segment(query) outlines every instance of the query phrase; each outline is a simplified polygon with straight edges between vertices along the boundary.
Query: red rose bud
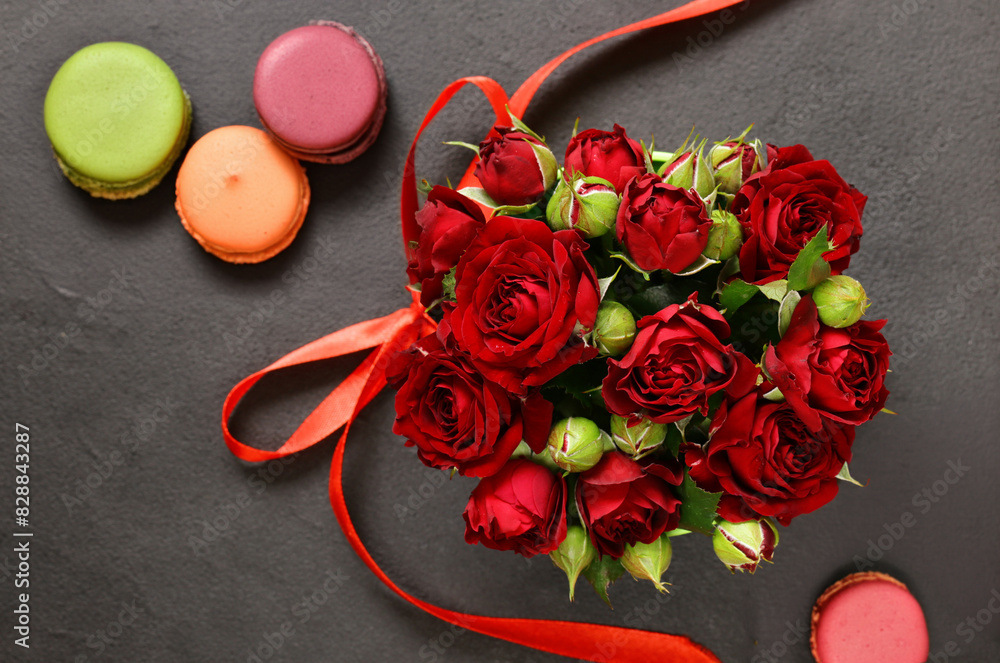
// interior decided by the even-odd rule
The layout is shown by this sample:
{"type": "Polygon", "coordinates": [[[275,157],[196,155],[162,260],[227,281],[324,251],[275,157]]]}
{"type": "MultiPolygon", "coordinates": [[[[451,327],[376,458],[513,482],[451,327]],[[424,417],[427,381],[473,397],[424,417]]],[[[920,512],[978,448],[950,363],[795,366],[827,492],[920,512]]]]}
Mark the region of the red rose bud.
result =
{"type": "Polygon", "coordinates": [[[579,176],[567,183],[565,179],[560,179],[546,209],[546,215],[550,226],[555,230],[577,230],[588,238],[600,237],[613,229],[619,205],[619,198],[610,182],[601,178],[579,176]]]}
{"type": "Polygon", "coordinates": [[[567,174],[580,173],[586,176],[595,176],[609,181],[617,192],[621,193],[630,179],[646,172],[645,159],[640,144],[627,136],[623,128],[616,124],[611,132],[594,129],[589,129],[575,135],[568,144],[563,168],[567,174]]]}
{"type": "Polygon", "coordinates": [[[607,436],[593,421],[579,417],[571,417],[558,422],[552,427],[548,439],[548,449],[552,459],[558,467],[569,472],[582,472],[594,467],[603,455],[607,436]]]}
{"type": "Polygon", "coordinates": [[[496,472],[508,460],[523,438],[534,451],[543,451],[553,407],[536,392],[523,400],[480,375],[462,354],[449,352],[436,333],[419,341],[407,351],[396,355],[387,369],[387,380],[397,391],[395,402],[396,416],[393,431],[406,438],[408,446],[416,446],[419,459],[430,467],[442,469],[458,468],[459,473],[469,476],[487,476],[496,472]]]}
{"type": "Polygon", "coordinates": [[[632,545],[637,542],[652,543],[665,532],[676,528],[680,517],[680,501],[672,492],[670,487],[680,485],[682,478],[681,468],[655,463],[640,464],[618,451],[606,452],[595,467],[580,475],[577,485],[576,496],[580,516],[588,530],[591,539],[600,554],[620,558],[624,553],[626,545],[632,545]]]}
{"type": "Polygon", "coordinates": [[[581,572],[586,569],[596,557],[597,552],[583,527],[579,525],[568,526],[566,537],[556,550],[549,553],[550,558],[556,566],[566,573],[569,583],[569,597],[572,602],[575,598],[575,586],[581,572]]]}
{"type": "Polygon", "coordinates": [[[661,579],[663,574],[669,567],[672,556],[672,546],[668,535],[664,534],[650,544],[639,542],[626,546],[620,561],[623,567],[637,580],[650,580],[662,594],[668,591],[661,579]]]}
{"type": "Polygon", "coordinates": [[[715,189],[716,185],[712,172],[702,155],[702,148],[700,147],[695,151],[682,152],[671,157],[664,165],[660,174],[663,181],[674,186],[695,191],[703,199],[708,199],[715,189]]]}
{"type": "Polygon", "coordinates": [[[748,178],[761,170],[761,158],[758,146],[738,141],[731,140],[715,144],[708,153],[708,158],[716,184],[720,192],[734,195],[748,178]]]}
{"type": "Polygon", "coordinates": [[[636,333],[636,323],[633,315],[624,305],[613,301],[605,301],[599,306],[591,341],[601,354],[608,356],[619,356],[625,353],[631,345],[636,333]]]}
{"type": "Polygon", "coordinates": [[[567,535],[566,512],[567,487],[563,478],[528,460],[515,459],[510,461],[494,475],[482,479],[473,491],[463,514],[466,524],[465,540],[471,544],[479,543],[494,550],[512,550],[526,557],[552,552],[561,544],[567,535]]]}
{"type": "Polygon", "coordinates": [[[491,198],[500,205],[520,206],[535,203],[556,180],[558,167],[555,157],[542,141],[526,133],[505,127],[496,126],[487,139],[480,144],[480,159],[476,167],[475,175],[491,198]]]}
{"type": "Polygon", "coordinates": [[[637,460],[650,453],[660,447],[667,437],[667,424],[658,424],[645,417],[625,417],[617,415],[612,415],[610,424],[612,438],[618,449],[637,460]]]}
{"type": "Polygon", "coordinates": [[[710,306],[698,304],[694,295],[683,305],[671,305],[654,315],[641,318],[637,324],[638,332],[627,354],[619,360],[608,359],[608,373],[603,382],[602,393],[609,412],[621,416],[644,415],[657,423],[669,423],[679,421],[696,412],[707,415],[709,408],[708,400],[712,395],[726,389],[742,373],[741,382],[756,377],[747,358],[719,340],[729,336],[730,327],[720,313],[710,306]]]}
{"type": "Polygon", "coordinates": [[[767,518],[736,523],[722,521],[717,524],[713,537],[713,547],[718,557],[734,574],[737,569],[741,572],[748,571],[753,574],[761,560],[771,562],[774,549],[778,544],[779,537],[777,529],[767,518]]]}
{"type": "Polygon", "coordinates": [[[705,257],[712,260],[723,261],[727,260],[738,252],[742,244],[742,229],[736,217],[728,211],[717,209],[711,213],[712,226],[709,231],[707,244],[702,253],[705,257]]]}
{"type": "Polygon", "coordinates": [[[706,247],[712,222],[707,215],[705,205],[697,195],[689,190],[665,183],[656,174],[645,174],[635,178],[625,187],[616,222],[616,235],[638,267],[647,271],[665,269],[675,273],[682,271],[693,263],[706,247]]]}
{"type": "Polygon", "coordinates": [[[889,393],[884,384],[891,353],[887,343],[880,331],[886,321],[860,321],[841,330],[821,324],[813,297],[806,294],[795,308],[787,331],[778,344],[767,348],[762,362],[775,386],[779,388],[788,403],[812,430],[820,430],[825,419],[857,425],[868,421],[883,408],[889,393]]]}
{"type": "Polygon", "coordinates": [[[600,297],[596,274],[584,254],[587,245],[578,233],[571,231],[552,232],[544,222],[498,215],[489,221],[461,258],[456,273],[456,304],[445,315],[458,347],[469,354],[472,362],[485,377],[512,392],[523,395],[532,387],[540,386],[572,365],[596,356],[597,350],[586,345],[582,338],[594,328],[600,297]]]}
{"type": "Polygon", "coordinates": [[[832,275],[840,274],[848,267],[851,255],[858,250],[862,233],[861,215],[867,198],[844,181],[828,161],[816,161],[803,145],[776,148],[766,168],[746,181],[736,194],[730,209],[737,216],[744,230],[744,243],[739,254],[740,277],[749,283],[762,284],[787,277],[789,268],[804,246],[825,226],[831,243],[836,247],[822,256],[830,265],[832,275]]]}
{"type": "Polygon", "coordinates": [[[444,277],[458,262],[459,258],[485,223],[485,217],[476,203],[454,190],[436,185],[429,194],[423,207],[415,216],[420,229],[414,259],[408,266],[408,272],[414,281],[419,281],[421,286],[421,303],[428,307],[443,296],[442,283],[444,277]]]}
{"type": "Polygon", "coordinates": [[[868,299],[864,289],[860,283],[853,278],[843,275],[836,275],[828,278],[816,286],[812,293],[818,312],[819,319],[823,324],[836,328],[844,328],[852,325],[859,321],[871,303],[868,299]]]}

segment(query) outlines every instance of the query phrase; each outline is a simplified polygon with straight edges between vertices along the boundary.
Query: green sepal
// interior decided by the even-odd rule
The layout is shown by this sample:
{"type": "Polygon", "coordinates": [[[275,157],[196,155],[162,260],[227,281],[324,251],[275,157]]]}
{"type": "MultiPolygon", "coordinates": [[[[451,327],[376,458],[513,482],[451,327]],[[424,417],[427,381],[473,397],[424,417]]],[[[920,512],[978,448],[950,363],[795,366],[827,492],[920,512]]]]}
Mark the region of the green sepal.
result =
{"type": "Polygon", "coordinates": [[[865,487],[865,485],[859,482],[851,476],[847,463],[844,463],[841,470],[836,476],[836,478],[847,482],[851,483],[860,487],[865,487]]]}
{"type": "Polygon", "coordinates": [[[608,587],[622,576],[625,571],[619,560],[608,555],[604,555],[593,561],[583,570],[584,577],[590,582],[598,596],[607,604],[609,608],[613,608],[608,593],[608,587]]]}

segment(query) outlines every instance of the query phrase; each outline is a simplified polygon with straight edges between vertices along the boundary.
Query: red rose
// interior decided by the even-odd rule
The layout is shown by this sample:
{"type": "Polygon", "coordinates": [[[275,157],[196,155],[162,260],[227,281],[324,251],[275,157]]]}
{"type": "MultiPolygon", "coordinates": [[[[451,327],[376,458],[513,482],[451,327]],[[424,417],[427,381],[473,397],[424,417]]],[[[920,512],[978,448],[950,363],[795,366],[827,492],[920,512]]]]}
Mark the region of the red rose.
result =
{"type": "Polygon", "coordinates": [[[884,381],[891,353],[887,343],[880,331],[886,321],[860,321],[844,329],[828,327],[819,322],[815,303],[810,295],[806,295],[796,306],[787,333],[776,346],[769,346],[765,354],[764,365],[772,380],[803,421],[813,430],[820,430],[822,416],[844,423],[857,425],[868,421],[884,407],[888,394],[884,381]]]}
{"type": "Polygon", "coordinates": [[[544,448],[551,423],[552,405],[536,393],[523,400],[484,378],[459,354],[450,354],[436,333],[419,341],[407,351],[396,355],[387,370],[387,380],[397,391],[395,402],[396,414],[394,432],[407,438],[407,446],[416,446],[418,457],[429,467],[444,469],[457,468],[462,475],[483,477],[495,473],[509,458],[523,438],[536,453],[544,448]]]}
{"type": "Polygon", "coordinates": [[[723,404],[713,419],[708,444],[703,448],[698,445],[684,445],[685,459],[691,476],[701,488],[714,492],[723,491],[727,494],[719,501],[718,514],[735,523],[758,516],[774,516],[785,526],[796,516],[813,511],[829,502],[837,494],[839,481],[836,477],[850,457],[855,427],[823,418],[821,430],[811,432],[787,402],[776,403],[759,398],[760,390],[754,389],[737,401],[723,404]]]}
{"type": "Polygon", "coordinates": [[[670,305],[654,315],[641,318],[637,323],[637,334],[628,352],[620,359],[608,359],[608,373],[603,382],[602,395],[609,411],[620,416],[643,415],[658,423],[666,423],[678,421],[696,412],[708,415],[708,398],[738,379],[741,384],[755,381],[757,372],[747,358],[729,345],[723,345],[720,339],[729,337],[730,329],[725,319],[711,306],[699,305],[695,293],[684,305],[670,305]]]}
{"type": "Polygon", "coordinates": [[[466,524],[465,540],[470,544],[479,543],[494,550],[512,550],[526,557],[547,553],[557,548],[566,537],[566,505],[567,487],[564,479],[545,468],[525,459],[515,459],[510,461],[495,474],[482,479],[473,491],[463,514],[466,524]]]}
{"type": "Polygon", "coordinates": [[[592,541],[600,554],[618,558],[623,554],[625,545],[632,545],[637,542],[652,543],[666,531],[676,528],[680,517],[680,500],[670,491],[670,485],[679,486],[683,477],[680,469],[656,463],[639,464],[618,450],[605,453],[597,465],[579,476],[576,497],[580,514],[592,541]]]}
{"type": "Polygon", "coordinates": [[[596,355],[596,350],[585,345],[581,335],[593,327],[600,298],[596,274],[582,252],[588,247],[578,233],[570,230],[553,232],[544,222],[499,216],[489,221],[459,262],[456,280],[456,305],[445,312],[457,345],[469,354],[473,363],[486,378],[515,393],[524,394],[528,388],[541,385],[570,366],[596,355]]]}
{"type": "Polygon", "coordinates": [[[612,132],[589,129],[575,135],[570,141],[567,147],[563,169],[569,174],[580,172],[587,176],[596,176],[611,182],[617,192],[621,193],[630,179],[646,172],[645,160],[640,144],[627,136],[623,128],[616,123],[612,132]]]}
{"type": "Polygon", "coordinates": [[[738,257],[743,281],[761,284],[787,277],[789,268],[801,250],[825,225],[830,241],[837,247],[823,256],[831,264],[832,274],[840,274],[849,264],[850,256],[858,250],[862,233],[861,216],[867,198],[844,181],[828,161],[816,161],[803,145],[768,149],[770,162],[764,170],[748,178],[735,196],[731,209],[743,227],[745,240],[738,257]]]}
{"type": "Polygon", "coordinates": [[[441,186],[434,186],[423,207],[415,216],[420,229],[413,261],[408,266],[408,273],[413,281],[421,283],[421,302],[428,307],[442,297],[442,281],[445,274],[458,263],[459,258],[485,223],[485,217],[476,203],[454,190],[441,186]]]}
{"type": "Polygon", "coordinates": [[[617,237],[634,261],[641,269],[649,271],[664,269],[677,273],[690,266],[706,247],[712,223],[706,213],[705,205],[695,193],[663,182],[656,174],[648,173],[634,178],[625,186],[616,222],[617,237]]]}
{"type": "Polygon", "coordinates": [[[480,159],[475,170],[475,176],[492,199],[500,205],[524,205],[536,202],[555,181],[558,165],[553,154],[542,142],[530,135],[510,128],[496,126],[487,138],[479,146],[480,159]]]}

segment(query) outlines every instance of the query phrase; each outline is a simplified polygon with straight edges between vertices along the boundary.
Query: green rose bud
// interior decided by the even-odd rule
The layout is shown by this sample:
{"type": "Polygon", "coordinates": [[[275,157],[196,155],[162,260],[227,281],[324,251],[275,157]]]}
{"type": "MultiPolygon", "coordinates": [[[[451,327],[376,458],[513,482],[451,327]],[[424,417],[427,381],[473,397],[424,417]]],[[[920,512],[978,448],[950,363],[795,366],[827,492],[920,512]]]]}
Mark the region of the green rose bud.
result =
{"type": "Polygon", "coordinates": [[[679,153],[665,164],[662,176],[663,181],[679,188],[694,189],[702,199],[706,199],[715,191],[716,184],[710,167],[702,155],[702,150],[700,146],[696,152],[690,151],[679,153]]]}
{"type": "Polygon", "coordinates": [[[604,452],[607,435],[591,420],[579,417],[571,417],[558,422],[552,427],[548,440],[548,449],[552,459],[559,468],[570,472],[583,472],[597,464],[604,452]]]}
{"type": "Polygon", "coordinates": [[[637,460],[660,447],[667,437],[668,424],[658,424],[645,417],[623,417],[616,415],[611,415],[611,436],[616,446],[623,452],[637,460]]]}
{"type": "Polygon", "coordinates": [[[756,143],[752,144],[744,143],[741,136],[738,140],[727,140],[712,147],[708,156],[714,178],[720,192],[728,194],[735,194],[747,178],[761,170],[760,146],[756,143]]]}
{"type": "Polygon", "coordinates": [[[555,230],[576,229],[589,238],[599,237],[611,231],[614,227],[620,200],[611,183],[599,177],[585,177],[578,174],[571,182],[560,179],[546,209],[546,215],[549,225],[555,230]]]}
{"type": "Polygon", "coordinates": [[[636,335],[636,325],[635,318],[625,306],[617,302],[611,301],[604,301],[599,307],[592,336],[592,341],[602,355],[615,357],[622,355],[629,349],[636,335]]]}
{"type": "Polygon", "coordinates": [[[723,261],[729,259],[738,252],[742,244],[742,229],[735,215],[727,211],[716,209],[711,213],[712,227],[710,228],[706,247],[702,253],[706,258],[723,261]]]}
{"type": "Polygon", "coordinates": [[[771,562],[774,549],[778,544],[779,535],[776,528],[768,518],[737,523],[722,521],[717,524],[713,537],[713,547],[718,557],[734,574],[736,570],[754,573],[760,560],[771,562]]]}
{"type": "Polygon", "coordinates": [[[639,542],[634,545],[626,545],[624,553],[620,559],[622,566],[637,580],[643,579],[651,581],[659,591],[664,592],[668,591],[661,580],[662,574],[668,569],[672,556],[672,547],[668,534],[664,534],[649,545],[639,542]]]}
{"type": "Polygon", "coordinates": [[[859,281],[844,275],[837,275],[828,278],[817,285],[813,291],[813,299],[816,304],[820,321],[831,327],[842,328],[852,325],[860,319],[871,303],[867,298],[865,291],[859,281]]]}
{"type": "Polygon", "coordinates": [[[575,586],[580,573],[587,568],[595,558],[597,551],[583,527],[579,525],[570,525],[567,529],[566,537],[556,550],[549,553],[550,558],[556,566],[566,573],[569,583],[569,599],[574,601],[575,586]]]}

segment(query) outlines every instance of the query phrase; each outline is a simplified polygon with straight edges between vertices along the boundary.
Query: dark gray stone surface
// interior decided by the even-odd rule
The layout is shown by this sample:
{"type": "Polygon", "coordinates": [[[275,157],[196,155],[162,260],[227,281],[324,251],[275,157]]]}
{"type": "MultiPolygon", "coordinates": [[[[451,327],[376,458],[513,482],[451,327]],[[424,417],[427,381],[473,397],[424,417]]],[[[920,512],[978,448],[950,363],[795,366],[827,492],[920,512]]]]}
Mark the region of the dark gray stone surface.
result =
{"type": "MultiPolygon", "coordinates": [[[[123,1],[32,0],[0,3],[0,193],[0,399],[4,434],[0,464],[0,655],[3,661],[244,661],[289,623],[270,661],[553,661],[557,658],[452,628],[397,599],[366,570],[347,545],[328,505],[326,483],[334,439],[270,470],[247,466],[229,455],[218,428],[222,399],[235,382],[297,346],[353,322],[386,314],[406,304],[396,186],[410,138],[439,90],[459,75],[490,74],[511,90],[546,60],[592,35],[679,4],[646,0],[621,6],[582,0],[547,3],[382,0],[338,3],[235,0],[143,4],[123,1]],[[385,60],[390,86],[389,114],[374,149],[348,166],[308,166],[314,201],[299,239],[279,257],[259,266],[230,266],[206,254],[183,230],[172,207],[174,171],[152,194],[127,203],[93,200],[62,178],[48,149],[40,112],[48,82],[65,57],[93,41],[128,40],[150,47],[172,66],[195,103],[194,138],[225,124],[257,124],[250,95],[254,65],[261,50],[281,32],[320,17],[355,25],[385,60]],[[14,425],[31,427],[31,650],[13,647],[14,425]]],[[[614,587],[611,613],[584,586],[575,605],[567,602],[561,573],[549,564],[464,544],[460,514],[472,482],[461,479],[430,489],[406,518],[396,514],[431,476],[390,432],[391,396],[383,395],[357,421],[348,455],[346,489],[358,528],[389,575],[414,594],[445,606],[496,615],[584,620],[688,633],[726,661],[808,661],[808,647],[800,633],[821,590],[865,558],[908,583],[925,608],[935,660],[1000,661],[1000,615],[989,612],[1000,590],[998,306],[1000,48],[997,2],[780,0],[738,9],[731,25],[698,20],[613,41],[576,57],[545,85],[526,119],[562,151],[577,115],[583,127],[621,123],[634,135],[673,145],[691,129],[719,138],[756,122],[756,134],[777,144],[804,143],[870,196],[864,239],[849,272],[865,283],[895,351],[889,404],[900,416],[882,416],[859,430],[852,470],[868,487],[844,486],[833,504],[783,530],[775,564],[752,576],[729,577],[701,536],[677,540],[670,598],[661,601],[651,587],[624,580],[614,587]],[[953,485],[950,464],[966,467],[953,485]]],[[[235,429],[245,439],[273,448],[353,364],[346,360],[286,373],[262,384],[236,416],[235,429]]],[[[490,124],[486,103],[470,90],[440,117],[419,150],[418,173],[434,182],[459,176],[467,156],[441,140],[479,140],[490,124]]]]}

